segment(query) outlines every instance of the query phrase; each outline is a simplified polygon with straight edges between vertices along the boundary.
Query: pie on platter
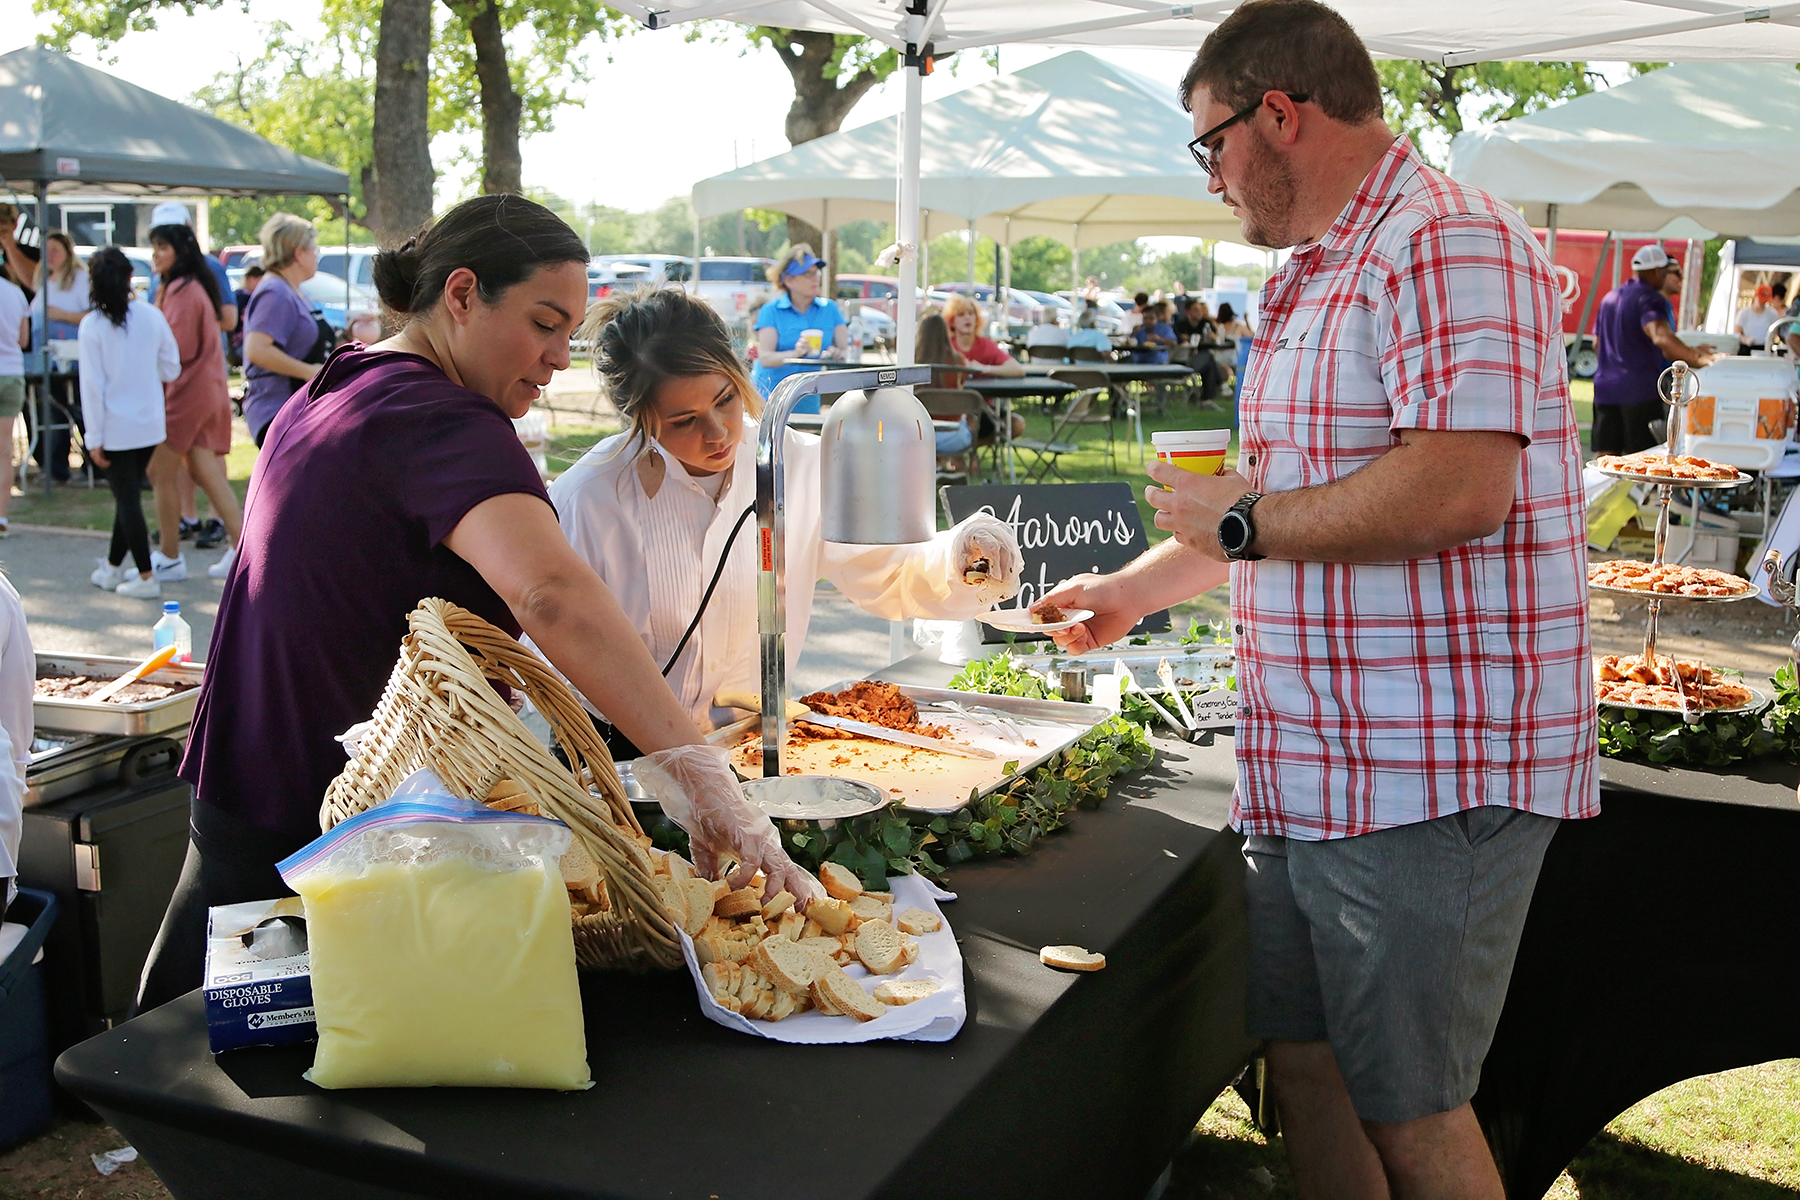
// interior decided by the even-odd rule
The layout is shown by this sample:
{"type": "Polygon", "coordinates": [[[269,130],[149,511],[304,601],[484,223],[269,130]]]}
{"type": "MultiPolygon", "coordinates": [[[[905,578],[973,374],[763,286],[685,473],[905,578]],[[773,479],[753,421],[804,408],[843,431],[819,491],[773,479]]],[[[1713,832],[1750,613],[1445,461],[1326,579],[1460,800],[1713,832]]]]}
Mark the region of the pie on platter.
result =
{"type": "Polygon", "coordinates": [[[1628,455],[1603,455],[1595,457],[1594,464],[1599,469],[1623,474],[1679,481],[1736,481],[1740,475],[1738,468],[1690,455],[1669,455],[1661,451],[1645,451],[1628,455]]]}
{"type": "Polygon", "coordinates": [[[1753,703],[1758,697],[1752,689],[1702,664],[1659,657],[1648,667],[1643,663],[1642,655],[1603,655],[1594,657],[1593,666],[1597,701],[1605,704],[1681,712],[1682,705],[1672,672],[1678,670],[1690,707],[1701,710],[1742,708],[1753,703]]]}
{"type": "Polygon", "coordinates": [[[1654,564],[1636,560],[1625,559],[1590,563],[1588,567],[1589,585],[1611,590],[1704,599],[1736,598],[1751,595],[1756,589],[1751,582],[1741,577],[1718,570],[1671,564],[1654,564]]]}

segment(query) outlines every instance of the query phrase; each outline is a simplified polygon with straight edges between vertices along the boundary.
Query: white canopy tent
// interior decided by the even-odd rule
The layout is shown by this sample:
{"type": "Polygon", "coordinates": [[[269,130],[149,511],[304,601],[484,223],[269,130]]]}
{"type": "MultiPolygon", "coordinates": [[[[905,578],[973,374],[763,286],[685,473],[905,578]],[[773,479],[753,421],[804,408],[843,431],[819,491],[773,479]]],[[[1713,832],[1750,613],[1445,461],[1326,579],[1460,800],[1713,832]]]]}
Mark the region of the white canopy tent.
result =
{"type": "Polygon", "coordinates": [[[1738,236],[1800,234],[1800,74],[1791,63],[1691,63],[1671,66],[1542,111],[1457,136],[1452,146],[1450,174],[1520,206],[1532,223],[1584,229],[1662,231],[1684,216],[1710,232],[1738,236]]]}
{"type": "MultiPolygon", "coordinates": [[[[1242,226],[1227,207],[1206,195],[1207,178],[1185,149],[1190,123],[1167,80],[1159,84],[1083,52],[1071,52],[923,106],[919,187],[925,239],[953,229],[972,228],[1003,244],[1034,235],[1052,236],[1078,249],[1144,236],[1179,235],[1238,241],[1242,226]]],[[[854,219],[893,220],[899,116],[809,141],[793,150],[695,184],[692,204],[701,219],[746,207],[785,212],[825,229],[854,219]]]]}
{"type": "MultiPolygon", "coordinates": [[[[1236,6],[1237,0],[1174,6],[1147,0],[772,0],[614,0],[614,6],[655,29],[709,19],[864,35],[901,51],[905,66],[905,118],[899,123],[897,227],[902,251],[900,262],[899,362],[910,364],[919,231],[921,73],[929,70],[932,56],[1004,42],[1192,49],[1236,6]]],[[[1589,0],[1576,6],[1555,0],[1503,0],[1485,5],[1447,5],[1438,0],[1339,0],[1337,5],[1376,55],[1457,64],[1504,59],[1703,60],[1800,61],[1800,1],[1749,8],[1722,0],[1589,0]]]]}

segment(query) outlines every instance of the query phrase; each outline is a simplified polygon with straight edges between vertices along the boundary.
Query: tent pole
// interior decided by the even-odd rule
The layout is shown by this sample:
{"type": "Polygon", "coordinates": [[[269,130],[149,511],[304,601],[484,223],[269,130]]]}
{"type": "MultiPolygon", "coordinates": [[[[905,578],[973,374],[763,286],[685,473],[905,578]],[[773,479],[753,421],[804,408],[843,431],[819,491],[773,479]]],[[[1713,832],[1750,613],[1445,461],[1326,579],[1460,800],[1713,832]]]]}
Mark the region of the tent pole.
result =
{"type": "MultiPolygon", "coordinates": [[[[52,496],[53,482],[51,448],[54,444],[50,429],[51,419],[50,397],[51,361],[47,344],[49,338],[48,287],[40,285],[37,295],[44,331],[42,344],[37,347],[41,355],[41,368],[38,412],[37,443],[40,448],[39,459],[44,495],[52,496]]],[[[39,181],[36,192],[36,222],[39,228],[39,245],[40,263],[47,259],[48,201],[47,182],[39,181]]],[[[46,263],[43,274],[48,285],[48,268],[46,263]]]]}
{"type": "Polygon", "coordinates": [[[1082,280],[1080,270],[1079,223],[1072,226],[1071,242],[1072,256],[1072,265],[1071,288],[1079,295],[1082,291],[1082,280]]]}
{"type": "Polygon", "coordinates": [[[821,223],[821,239],[820,256],[826,260],[825,265],[822,269],[820,294],[829,300],[835,301],[835,268],[833,264],[836,259],[833,230],[829,215],[829,198],[822,200],[821,223]]]}
{"type": "Polygon", "coordinates": [[[926,11],[922,0],[913,0],[906,11],[904,27],[908,50],[903,70],[905,94],[904,110],[900,124],[898,203],[896,217],[896,240],[901,248],[899,267],[899,295],[896,302],[896,365],[913,366],[917,317],[917,291],[925,264],[925,250],[920,231],[920,190],[919,175],[921,140],[922,82],[926,11]]]}
{"type": "Polygon", "coordinates": [[[350,250],[351,244],[350,211],[350,196],[347,191],[343,196],[345,225],[344,238],[344,268],[346,288],[345,302],[346,322],[346,338],[348,334],[349,318],[352,291],[351,287],[352,263],[350,250]]]}
{"type": "Polygon", "coordinates": [[[1553,203],[1547,206],[1547,233],[1546,244],[1547,254],[1553,264],[1556,258],[1558,230],[1558,205],[1553,203]]]}

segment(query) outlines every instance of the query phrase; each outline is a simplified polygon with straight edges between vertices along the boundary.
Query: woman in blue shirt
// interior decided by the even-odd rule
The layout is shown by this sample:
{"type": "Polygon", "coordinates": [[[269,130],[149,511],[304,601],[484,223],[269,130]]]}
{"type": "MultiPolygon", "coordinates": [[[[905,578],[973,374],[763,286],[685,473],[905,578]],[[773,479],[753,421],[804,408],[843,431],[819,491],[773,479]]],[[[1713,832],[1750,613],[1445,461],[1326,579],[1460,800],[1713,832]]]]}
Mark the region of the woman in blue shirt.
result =
{"type": "Polygon", "coordinates": [[[1111,340],[1096,325],[1096,310],[1093,304],[1085,302],[1077,318],[1076,327],[1069,336],[1068,343],[1069,348],[1088,347],[1109,355],[1112,350],[1111,340]]]}
{"type": "MultiPolygon", "coordinates": [[[[825,261],[815,256],[807,243],[796,243],[776,267],[772,279],[783,294],[760,309],[755,324],[758,340],[758,359],[751,379],[765,399],[771,395],[777,382],[791,375],[817,369],[819,361],[841,358],[848,343],[847,323],[836,303],[819,295],[825,261]]],[[[818,413],[821,407],[816,395],[801,402],[794,411],[818,413]]]]}

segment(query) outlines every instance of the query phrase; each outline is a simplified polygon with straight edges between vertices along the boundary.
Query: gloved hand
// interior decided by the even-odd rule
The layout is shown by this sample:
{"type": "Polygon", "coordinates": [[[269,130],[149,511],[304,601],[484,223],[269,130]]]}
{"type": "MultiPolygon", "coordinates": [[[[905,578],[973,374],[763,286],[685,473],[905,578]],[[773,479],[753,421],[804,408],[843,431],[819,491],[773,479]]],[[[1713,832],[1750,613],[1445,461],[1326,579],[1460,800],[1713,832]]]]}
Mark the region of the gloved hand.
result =
{"type": "Polygon", "coordinates": [[[953,586],[974,586],[985,607],[1015,596],[1020,589],[1024,562],[1014,531],[1009,524],[988,513],[975,513],[951,529],[951,550],[949,561],[953,586]]]}
{"type": "Polygon", "coordinates": [[[724,748],[705,744],[673,747],[639,759],[634,776],[659,804],[667,816],[689,834],[695,868],[708,879],[716,878],[722,861],[735,859],[738,865],[726,881],[734,888],[746,886],[759,868],[766,877],[764,896],[769,898],[784,889],[795,896],[800,909],[826,892],[812,875],[792,861],[782,847],[777,828],[767,815],[745,798],[724,748]]]}

